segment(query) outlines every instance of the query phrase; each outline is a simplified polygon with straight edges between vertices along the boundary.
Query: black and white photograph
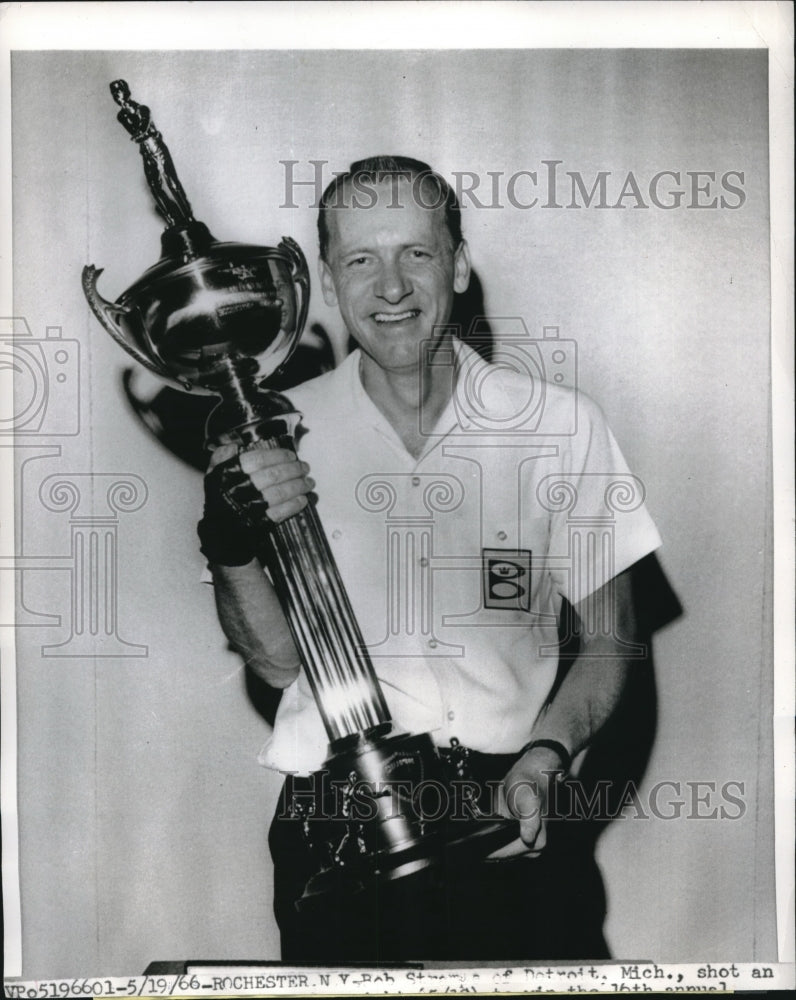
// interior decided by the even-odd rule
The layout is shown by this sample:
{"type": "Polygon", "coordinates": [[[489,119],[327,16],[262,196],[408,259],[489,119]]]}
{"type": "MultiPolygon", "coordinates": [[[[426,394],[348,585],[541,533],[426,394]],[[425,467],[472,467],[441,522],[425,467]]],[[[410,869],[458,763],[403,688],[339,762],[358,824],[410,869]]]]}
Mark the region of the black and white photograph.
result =
{"type": "Polygon", "coordinates": [[[5,4],[1,333],[2,803],[6,989],[8,996],[313,995],[355,993],[728,990],[793,986],[793,887],[792,280],[792,7],[779,3],[5,4]]]}

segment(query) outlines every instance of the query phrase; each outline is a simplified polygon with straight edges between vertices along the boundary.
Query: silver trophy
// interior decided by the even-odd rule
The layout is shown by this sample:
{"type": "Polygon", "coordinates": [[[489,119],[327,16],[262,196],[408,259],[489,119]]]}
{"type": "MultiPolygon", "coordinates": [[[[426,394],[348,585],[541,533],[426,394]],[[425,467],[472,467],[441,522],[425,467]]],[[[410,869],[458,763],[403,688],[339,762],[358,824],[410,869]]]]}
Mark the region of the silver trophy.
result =
{"type": "MultiPolygon", "coordinates": [[[[395,734],[386,701],[313,503],[278,525],[260,513],[261,555],[286,616],[330,741],[324,772],[342,793],[332,814],[314,815],[296,802],[294,808],[317,859],[319,871],[306,886],[303,902],[344,883],[354,891],[373,878],[397,878],[436,863],[443,856],[469,862],[517,836],[517,823],[483,816],[468,788],[465,750],[455,747],[449,755],[440,755],[428,734],[395,734]],[[412,790],[429,781],[459,782],[466,793],[456,816],[426,818],[412,790]],[[368,790],[368,810],[356,810],[363,788],[368,790]]],[[[207,439],[214,444],[231,443],[240,447],[294,447],[294,433],[301,417],[285,396],[263,387],[262,382],[283,366],[295,348],[306,321],[310,281],[305,257],[294,240],[284,237],[276,248],[216,241],[203,223],[195,220],[170,155],[146,108],[132,100],[125,80],[110,85],[120,122],[139,146],[149,187],[165,223],[161,259],[112,303],[97,292],[98,268],[84,267],[83,288],[92,311],[111,336],[144,367],[184,388],[221,396],[206,425],[207,439]]]]}

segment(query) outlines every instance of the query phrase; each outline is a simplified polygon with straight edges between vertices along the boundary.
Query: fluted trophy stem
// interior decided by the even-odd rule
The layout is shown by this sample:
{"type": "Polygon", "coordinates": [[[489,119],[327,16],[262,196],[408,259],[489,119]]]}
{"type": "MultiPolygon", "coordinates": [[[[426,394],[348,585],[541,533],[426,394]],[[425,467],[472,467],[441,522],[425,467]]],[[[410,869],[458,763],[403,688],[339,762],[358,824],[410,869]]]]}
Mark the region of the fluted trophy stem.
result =
{"type": "MultiPolygon", "coordinates": [[[[248,517],[262,539],[260,555],[268,570],[297,647],[333,750],[339,741],[378,730],[383,734],[391,729],[390,712],[313,500],[304,510],[277,524],[268,519],[267,510],[248,517]]],[[[225,387],[218,386],[224,400],[208,421],[207,436],[217,444],[235,444],[241,449],[295,447],[293,431],[301,419],[286,397],[243,380],[231,378],[225,387]],[[235,421],[235,414],[246,414],[246,421],[235,421]]]]}
{"type": "Polygon", "coordinates": [[[311,506],[295,516],[269,529],[265,549],[265,560],[285,611],[332,745],[343,738],[365,732],[390,721],[389,711],[315,508],[311,506]]]}

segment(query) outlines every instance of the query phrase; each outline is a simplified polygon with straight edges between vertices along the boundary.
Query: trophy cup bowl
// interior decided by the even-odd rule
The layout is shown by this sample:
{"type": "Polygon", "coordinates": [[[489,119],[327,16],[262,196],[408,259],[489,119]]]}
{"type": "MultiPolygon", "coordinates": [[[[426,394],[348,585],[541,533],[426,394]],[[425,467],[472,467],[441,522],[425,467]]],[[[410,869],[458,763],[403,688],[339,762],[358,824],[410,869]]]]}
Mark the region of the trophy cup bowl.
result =
{"type": "Polygon", "coordinates": [[[113,302],[106,301],[96,287],[101,271],[91,266],[84,269],[83,286],[90,307],[103,326],[126,351],[157,374],[188,389],[214,394],[234,375],[259,382],[277,371],[293,353],[305,323],[309,297],[309,279],[306,261],[296,242],[284,237],[277,248],[215,242],[202,224],[193,222],[180,233],[164,232],[164,257],[113,302]],[[173,253],[177,241],[182,252],[173,253]]]}

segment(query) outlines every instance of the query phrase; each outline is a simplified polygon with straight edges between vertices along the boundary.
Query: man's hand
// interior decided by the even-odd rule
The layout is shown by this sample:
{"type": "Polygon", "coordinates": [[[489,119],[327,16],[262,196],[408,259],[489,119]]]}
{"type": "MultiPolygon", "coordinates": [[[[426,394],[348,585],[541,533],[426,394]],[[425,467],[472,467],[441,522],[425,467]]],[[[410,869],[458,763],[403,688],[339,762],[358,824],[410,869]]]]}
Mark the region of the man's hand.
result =
{"type": "Polygon", "coordinates": [[[230,444],[214,449],[204,481],[205,499],[203,516],[197,527],[201,550],[211,565],[231,567],[253,564],[261,546],[263,516],[275,524],[301,511],[308,503],[307,495],[315,484],[307,475],[308,466],[299,460],[293,451],[260,447],[239,453],[237,448],[230,444]]]}
{"type": "MultiPolygon", "coordinates": [[[[241,470],[259,493],[266,505],[265,515],[272,521],[278,523],[306,508],[308,501],[307,497],[316,483],[308,476],[309,466],[304,462],[299,460],[293,451],[280,448],[275,449],[257,447],[240,453],[239,462],[241,470]]],[[[214,450],[209,464],[208,473],[220,464],[237,456],[237,449],[232,445],[224,445],[214,450]]],[[[240,500],[241,506],[245,506],[245,500],[240,500]]],[[[239,499],[236,493],[235,500],[239,499]]]]}
{"type": "Polygon", "coordinates": [[[502,860],[523,856],[531,858],[539,856],[547,844],[546,816],[551,782],[556,782],[562,763],[555,751],[542,747],[536,747],[523,754],[506,775],[499,789],[497,808],[500,815],[519,820],[519,837],[514,841],[490,854],[487,860],[502,860]]]}

